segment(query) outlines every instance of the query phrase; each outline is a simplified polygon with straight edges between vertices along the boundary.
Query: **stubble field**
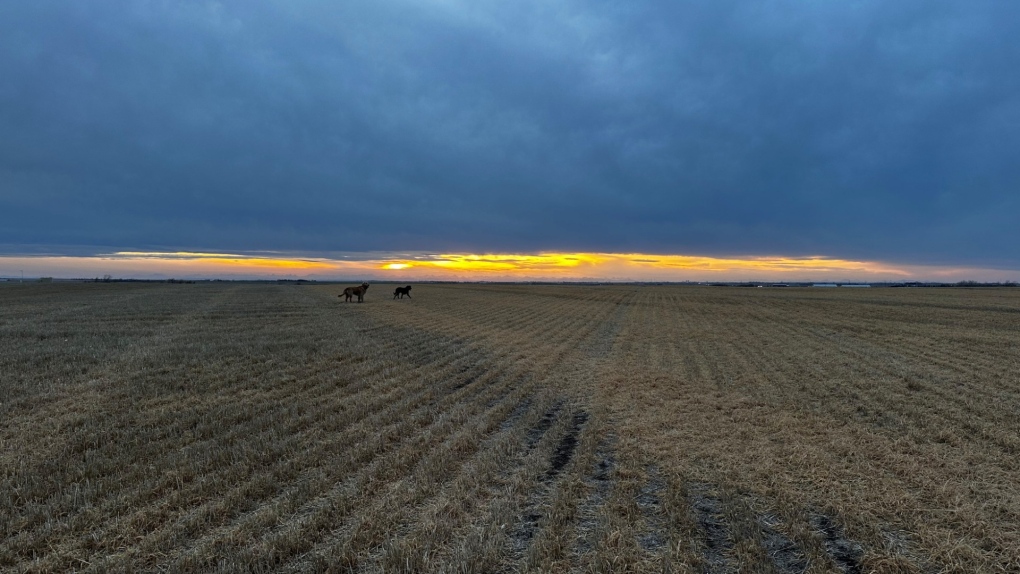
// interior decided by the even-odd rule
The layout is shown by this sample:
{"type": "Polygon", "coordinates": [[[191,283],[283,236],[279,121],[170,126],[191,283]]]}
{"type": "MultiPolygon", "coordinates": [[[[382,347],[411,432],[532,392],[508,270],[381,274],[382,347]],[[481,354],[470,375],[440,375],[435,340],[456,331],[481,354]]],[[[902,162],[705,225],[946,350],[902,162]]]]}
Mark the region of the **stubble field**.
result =
{"type": "Polygon", "coordinates": [[[1020,572],[1020,290],[752,289],[682,286],[570,286],[418,285],[411,300],[391,300],[392,286],[374,285],[363,304],[343,304],[339,286],[228,284],[0,284],[0,570],[18,572],[108,571],[383,572],[745,572],[778,574],[836,572],[1020,572]]]}

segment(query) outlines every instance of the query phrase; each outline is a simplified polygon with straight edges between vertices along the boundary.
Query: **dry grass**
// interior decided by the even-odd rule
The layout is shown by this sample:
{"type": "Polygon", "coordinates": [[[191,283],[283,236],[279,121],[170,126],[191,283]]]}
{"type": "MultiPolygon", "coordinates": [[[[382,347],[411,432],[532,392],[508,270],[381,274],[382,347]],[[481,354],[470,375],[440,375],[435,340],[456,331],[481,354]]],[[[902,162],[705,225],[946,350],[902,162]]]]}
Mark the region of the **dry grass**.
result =
{"type": "Polygon", "coordinates": [[[0,287],[0,570],[17,572],[90,571],[641,572],[1019,572],[1020,568],[1020,294],[1017,290],[828,290],[613,286],[420,286],[411,300],[391,301],[381,289],[361,306],[339,303],[333,286],[56,284],[0,287]]]}

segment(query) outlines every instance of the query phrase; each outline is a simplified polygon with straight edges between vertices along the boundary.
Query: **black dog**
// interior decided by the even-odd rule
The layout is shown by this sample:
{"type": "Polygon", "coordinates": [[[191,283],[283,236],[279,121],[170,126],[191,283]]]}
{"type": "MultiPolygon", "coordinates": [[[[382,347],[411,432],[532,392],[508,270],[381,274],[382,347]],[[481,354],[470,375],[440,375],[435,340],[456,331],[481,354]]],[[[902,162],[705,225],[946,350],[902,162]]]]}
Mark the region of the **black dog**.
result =
{"type": "Polygon", "coordinates": [[[411,286],[407,286],[405,287],[397,287],[394,292],[394,299],[398,298],[402,299],[405,294],[410,298],[410,294],[411,286]]]}

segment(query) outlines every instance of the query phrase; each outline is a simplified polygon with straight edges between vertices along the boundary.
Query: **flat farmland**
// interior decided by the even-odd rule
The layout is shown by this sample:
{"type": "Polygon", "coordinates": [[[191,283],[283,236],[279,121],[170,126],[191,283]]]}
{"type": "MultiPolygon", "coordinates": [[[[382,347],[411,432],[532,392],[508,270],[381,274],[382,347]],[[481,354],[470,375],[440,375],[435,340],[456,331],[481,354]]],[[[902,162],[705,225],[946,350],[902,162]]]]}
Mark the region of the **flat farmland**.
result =
{"type": "Polygon", "coordinates": [[[1020,572],[1020,289],[755,289],[685,286],[417,285],[412,299],[392,300],[392,286],[372,285],[363,304],[342,302],[342,286],[250,284],[0,284],[0,570],[15,572],[111,571],[378,572],[693,572],[701,573],[1020,572]]]}

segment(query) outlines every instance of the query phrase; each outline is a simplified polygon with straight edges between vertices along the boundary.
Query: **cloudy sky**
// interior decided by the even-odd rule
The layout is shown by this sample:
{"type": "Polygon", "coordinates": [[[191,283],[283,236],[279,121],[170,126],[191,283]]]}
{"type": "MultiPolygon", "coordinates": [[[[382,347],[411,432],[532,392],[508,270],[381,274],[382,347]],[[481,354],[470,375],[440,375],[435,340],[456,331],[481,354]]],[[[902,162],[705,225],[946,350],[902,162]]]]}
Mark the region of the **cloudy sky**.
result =
{"type": "Polygon", "coordinates": [[[277,253],[310,258],[345,253],[533,254],[548,253],[657,254],[716,258],[807,257],[932,268],[1020,270],[1020,3],[1000,0],[741,0],[666,1],[470,0],[213,2],[36,0],[0,3],[0,251],[7,255],[85,256],[120,252],[277,253]]]}

